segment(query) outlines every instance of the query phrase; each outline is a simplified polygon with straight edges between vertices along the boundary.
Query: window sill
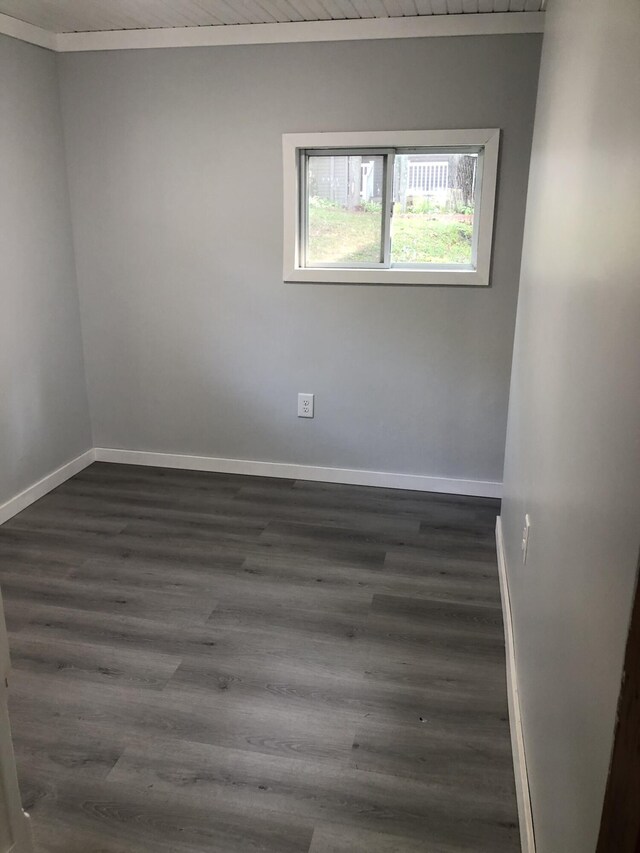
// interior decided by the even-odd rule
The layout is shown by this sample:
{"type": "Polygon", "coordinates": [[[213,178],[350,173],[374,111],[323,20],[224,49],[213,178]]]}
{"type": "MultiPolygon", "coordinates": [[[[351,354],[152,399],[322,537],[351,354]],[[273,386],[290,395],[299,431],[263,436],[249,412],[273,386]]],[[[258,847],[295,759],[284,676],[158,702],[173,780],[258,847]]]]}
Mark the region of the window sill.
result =
{"type": "Polygon", "coordinates": [[[284,272],[284,282],[313,283],[331,283],[354,284],[450,286],[488,286],[489,282],[488,277],[477,270],[462,270],[408,269],[404,268],[386,269],[337,268],[295,268],[284,272]]]}

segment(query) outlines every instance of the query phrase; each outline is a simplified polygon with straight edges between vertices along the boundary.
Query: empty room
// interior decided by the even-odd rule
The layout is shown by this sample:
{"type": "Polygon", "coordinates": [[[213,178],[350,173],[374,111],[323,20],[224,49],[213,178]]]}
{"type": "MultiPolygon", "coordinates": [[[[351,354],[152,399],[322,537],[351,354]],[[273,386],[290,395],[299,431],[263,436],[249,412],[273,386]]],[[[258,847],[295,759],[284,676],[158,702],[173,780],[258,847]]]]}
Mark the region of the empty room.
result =
{"type": "Polygon", "coordinates": [[[640,347],[640,3],[636,0],[0,0],[0,853],[638,853],[640,849],[640,347]]]}

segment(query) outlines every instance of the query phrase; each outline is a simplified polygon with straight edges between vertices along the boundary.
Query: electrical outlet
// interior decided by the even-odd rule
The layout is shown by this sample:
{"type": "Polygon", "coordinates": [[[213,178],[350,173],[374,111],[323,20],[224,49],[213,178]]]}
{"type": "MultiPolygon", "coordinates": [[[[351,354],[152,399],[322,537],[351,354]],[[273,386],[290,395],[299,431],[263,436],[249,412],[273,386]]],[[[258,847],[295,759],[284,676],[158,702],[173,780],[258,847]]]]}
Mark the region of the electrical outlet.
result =
{"type": "Polygon", "coordinates": [[[530,518],[529,514],[526,514],[523,528],[521,549],[522,547],[522,559],[523,565],[526,564],[529,540],[530,530],[531,525],[530,522],[530,518]]]}
{"type": "Polygon", "coordinates": [[[298,417],[307,418],[314,418],[314,394],[300,393],[298,395],[298,412],[297,410],[298,417]]]}

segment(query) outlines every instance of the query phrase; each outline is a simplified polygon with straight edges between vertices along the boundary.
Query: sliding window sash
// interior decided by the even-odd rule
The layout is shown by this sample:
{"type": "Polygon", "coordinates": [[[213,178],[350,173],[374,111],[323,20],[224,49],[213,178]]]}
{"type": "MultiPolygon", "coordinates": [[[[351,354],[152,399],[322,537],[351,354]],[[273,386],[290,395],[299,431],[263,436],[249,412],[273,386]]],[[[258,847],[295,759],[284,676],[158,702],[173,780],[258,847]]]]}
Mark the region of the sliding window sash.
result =
{"type": "Polygon", "coordinates": [[[316,148],[299,150],[299,219],[300,225],[298,255],[301,261],[301,267],[308,269],[388,269],[390,265],[390,213],[393,203],[393,186],[394,150],[386,148],[316,148]],[[383,167],[380,242],[380,261],[377,263],[369,261],[363,262],[318,262],[308,263],[309,224],[308,218],[309,204],[309,188],[308,161],[310,157],[368,157],[382,157],[383,167]]]}
{"type": "MultiPolygon", "coordinates": [[[[473,197],[474,201],[474,217],[475,221],[472,233],[472,256],[470,264],[456,263],[431,263],[403,262],[389,263],[387,268],[395,270],[414,270],[454,272],[459,271],[475,272],[477,267],[480,212],[483,181],[484,146],[421,146],[419,147],[404,147],[393,150],[394,155],[421,154],[435,154],[444,156],[466,154],[477,156],[477,162],[473,197]]],[[[393,184],[395,172],[391,174],[391,193],[393,193],[393,184]]],[[[393,217],[393,202],[392,200],[390,217],[393,217]]]]}

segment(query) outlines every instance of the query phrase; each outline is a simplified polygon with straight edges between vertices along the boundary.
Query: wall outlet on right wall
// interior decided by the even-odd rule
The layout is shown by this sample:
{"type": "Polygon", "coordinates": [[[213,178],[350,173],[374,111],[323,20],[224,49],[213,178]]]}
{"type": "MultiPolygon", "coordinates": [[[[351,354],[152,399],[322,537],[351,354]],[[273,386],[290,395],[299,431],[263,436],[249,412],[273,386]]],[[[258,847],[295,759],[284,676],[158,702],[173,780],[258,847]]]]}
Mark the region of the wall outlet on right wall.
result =
{"type": "Polygon", "coordinates": [[[526,514],[525,517],[522,536],[522,541],[521,545],[522,551],[522,560],[524,566],[527,560],[528,546],[529,542],[530,526],[530,518],[529,514],[526,514]]]}

